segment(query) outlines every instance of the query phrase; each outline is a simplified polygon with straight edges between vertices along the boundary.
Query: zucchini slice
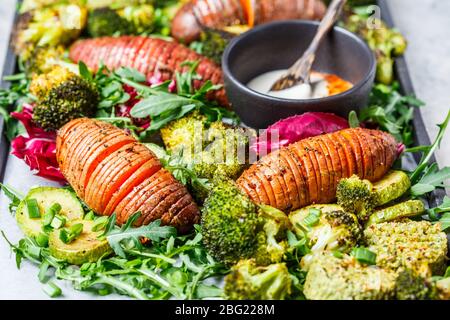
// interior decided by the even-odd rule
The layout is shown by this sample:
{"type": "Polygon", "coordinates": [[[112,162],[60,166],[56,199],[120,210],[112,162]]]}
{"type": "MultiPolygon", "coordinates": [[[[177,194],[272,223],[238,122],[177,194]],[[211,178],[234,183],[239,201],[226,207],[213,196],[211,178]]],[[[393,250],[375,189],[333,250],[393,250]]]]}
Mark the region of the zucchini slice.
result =
{"type": "Polygon", "coordinates": [[[409,200],[395,205],[380,209],[376,210],[369,218],[366,224],[366,227],[372,224],[374,224],[386,222],[419,215],[425,212],[425,207],[422,201],[418,200],[409,200]]]}
{"type": "Polygon", "coordinates": [[[53,187],[39,187],[31,190],[29,192],[19,205],[16,212],[16,219],[19,226],[25,235],[29,237],[35,237],[41,233],[42,233],[42,218],[45,213],[45,211],[55,203],[58,203],[61,207],[60,215],[66,216],[68,220],[81,219],[85,213],[80,202],[74,193],[66,189],[53,187]],[[28,199],[34,199],[37,201],[41,218],[31,218],[28,213],[27,202],[28,199]]]}
{"type": "Polygon", "coordinates": [[[392,170],[387,173],[382,179],[374,183],[373,184],[374,203],[375,207],[381,206],[390,202],[400,197],[410,188],[411,184],[410,180],[406,173],[402,171],[398,171],[392,170]]]}
{"type": "Polygon", "coordinates": [[[103,256],[113,252],[106,239],[98,239],[98,236],[101,235],[102,231],[93,231],[92,228],[96,222],[93,221],[83,220],[74,220],[67,223],[66,227],[70,227],[71,225],[79,223],[83,224],[83,231],[75,240],[67,244],[60,240],[60,234],[61,230],[55,230],[50,233],[49,238],[49,249],[52,255],[57,258],[65,261],[71,264],[78,265],[88,262],[95,262],[103,256]]]}

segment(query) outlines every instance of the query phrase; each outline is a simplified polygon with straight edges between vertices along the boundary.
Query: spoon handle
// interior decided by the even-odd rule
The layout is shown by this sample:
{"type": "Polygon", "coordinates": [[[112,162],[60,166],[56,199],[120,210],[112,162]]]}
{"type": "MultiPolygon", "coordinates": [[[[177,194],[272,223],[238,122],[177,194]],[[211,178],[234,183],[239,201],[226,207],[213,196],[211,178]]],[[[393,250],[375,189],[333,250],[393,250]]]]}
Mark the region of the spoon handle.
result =
{"type": "Polygon", "coordinates": [[[346,0],[333,0],[329,6],[325,15],[321,22],[311,43],[300,59],[299,59],[288,69],[287,73],[273,84],[271,90],[276,91],[291,87],[298,83],[302,83],[309,82],[309,78],[312,66],[315,60],[316,53],[322,41],[330,29],[331,29],[338,19],[342,10],[346,0]]]}

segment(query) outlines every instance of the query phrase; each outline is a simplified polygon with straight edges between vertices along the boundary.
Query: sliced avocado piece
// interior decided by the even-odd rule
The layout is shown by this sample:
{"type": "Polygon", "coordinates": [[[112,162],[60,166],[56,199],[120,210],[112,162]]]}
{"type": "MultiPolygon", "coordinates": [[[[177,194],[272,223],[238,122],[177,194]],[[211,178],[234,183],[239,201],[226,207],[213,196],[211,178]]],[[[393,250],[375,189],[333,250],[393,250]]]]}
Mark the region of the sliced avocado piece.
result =
{"type": "Polygon", "coordinates": [[[411,183],[409,178],[405,172],[392,170],[387,173],[382,179],[372,184],[373,188],[372,189],[375,207],[381,206],[390,202],[400,197],[411,187],[411,183]]]}
{"type": "Polygon", "coordinates": [[[370,225],[404,218],[416,216],[425,212],[425,207],[422,201],[418,200],[410,200],[391,206],[376,210],[369,218],[367,224],[366,222],[366,227],[370,225]]]}
{"type": "Polygon", "coordinates": [[[60,234],[61,230],[53,230],[49,236],[49,249],[52,255],[57,258],[66,261],[71,264],[78,265],[88,262],[94,262],[103,256],[113,252],[106,239],[98,239],[99,235],[101,235],[103,231],[93,231],[92,229],[95,223],[94,221],[83,220],[79,220],[74,220],[67,223],[66,227],[70,228],[70,226],[79,223],[83,224],[83,231],[75,240],[67,244],[60,240],[60,234]]]}
{"type": "Polygon", "coordinates": [[[26,236],[31,237],[35,237],[42,233],[42,218],[46,210],[55,203],[58,203],[61,207],[60,215],[66,216],[68,220],[81,219],[84,214],[83,208],[80,202],[74,193],[66,189],[53,187],[39,187],[31,190],[29,192],[19,205],[16,211],[16,219],[19,226],[26,236]],[[38,203],[41,218],[30,218],[28,212],[26,201],[29,199],[35,199],[38,203]]]}

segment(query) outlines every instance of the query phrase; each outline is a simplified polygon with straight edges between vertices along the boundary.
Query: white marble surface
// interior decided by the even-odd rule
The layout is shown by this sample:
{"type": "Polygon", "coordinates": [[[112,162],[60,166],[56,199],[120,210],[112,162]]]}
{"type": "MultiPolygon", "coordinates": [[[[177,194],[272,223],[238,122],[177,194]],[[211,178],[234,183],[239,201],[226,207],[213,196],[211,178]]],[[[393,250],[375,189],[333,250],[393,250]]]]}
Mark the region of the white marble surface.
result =
{"type": "MultiPolygon", "coordinates": [[[[406,55],[414,85],[418,96],[427,103],[422,112],[432,139],[437,132],[436,123],[441,122],[450,107],[450,41],[449,37],[450,23],[450,1],[434,0],[389,0],[395,22],[399,28],[408,37],[410,46],[406,55]]],[[[37,268],[25,262],[21,271],[16,269],[14,258],[4,240],[0,238],[0,299],[44,299],[48,297],[42,292],[42,286],[37,279],[37,268]]],[[[40,185],[45,184],[44,180],[32,176],[25,165],[15,158],[11,158],[6,169],[5,182],[15,187],[21,191],[25,191],[32,185],[40,185]]],[[[15,6],[15,0],[0,0],[0,75],[2,70],[4,58],[15,6]]],[[[22,236],[13,218],[7,212],[7,201],[2,194],[0,200],[0,230],[4,230],[11,241],[15,242],[22,236]]],[[[450,166],[450,132],[448,132],[437,155],[440,166],[450,166]]],[[[74,299],[88,299],[93,298],[88,294],[83,294],[72,290],[68,283],[60,283],[64,293],[63,298],[74,299]]],[[[122,298],[116,295],[108,298],[122,298]]]]}

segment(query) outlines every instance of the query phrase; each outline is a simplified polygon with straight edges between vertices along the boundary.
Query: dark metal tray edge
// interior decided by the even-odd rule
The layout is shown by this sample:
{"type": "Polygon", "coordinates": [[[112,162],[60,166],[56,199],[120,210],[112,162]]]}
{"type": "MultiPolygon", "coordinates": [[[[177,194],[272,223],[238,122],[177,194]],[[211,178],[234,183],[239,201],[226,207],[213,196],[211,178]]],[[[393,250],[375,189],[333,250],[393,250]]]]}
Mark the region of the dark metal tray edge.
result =
{"type": "MultiPolygon", "coordinates": [[[[409,73],[407,64],[405,58],[402,56],[396,59],[395,66],[396,74],[402,90],[403,94],[414,94],[415,92],[409,73]]],[[[425,127],[423,119],[420,110],[416,108],[414,112],[414,116],[413,123],[415,136],[414,137],[415,145],[430,145],[430,139],[425,127]]],[[[4,76],[13,74],[16,69],[17,58],[12,47],[12,41],[13,33],[11,32],[4,65],[2,77],[0,80],[0,87],[5,88],[9,87],[9,83],[3,80],[4,76]]],[[[4,133],[5,127],[5,123],[0,115],[0,182],[3,182],[4,175],[6,167],[9,150],[9,143],[6,138],[4,133]]],[[[377,3],[380,8],[383,20],[390,26],[394,26],[393,20],[388,5],[387,0],[378,0],[377,3]]],[[[445,195],[445,191],[442,189],[438,189],[433,192],[428,200],[431,207],[439,205],[445,195]]],[[[16,23],[18,16],[17,10],[13,23],[13,25],[16,23]]],[[[431,160],[432,162],[436,161],[434,155],[431,160]]],[[[415,158],[417,162],[419,159],[415,158]]]]}

